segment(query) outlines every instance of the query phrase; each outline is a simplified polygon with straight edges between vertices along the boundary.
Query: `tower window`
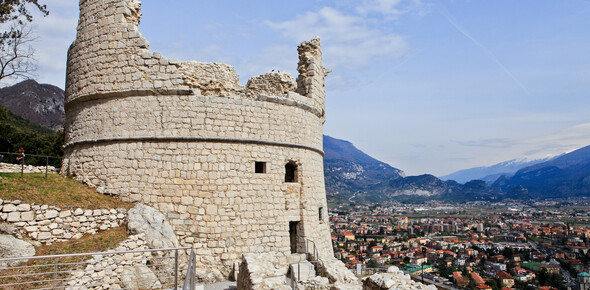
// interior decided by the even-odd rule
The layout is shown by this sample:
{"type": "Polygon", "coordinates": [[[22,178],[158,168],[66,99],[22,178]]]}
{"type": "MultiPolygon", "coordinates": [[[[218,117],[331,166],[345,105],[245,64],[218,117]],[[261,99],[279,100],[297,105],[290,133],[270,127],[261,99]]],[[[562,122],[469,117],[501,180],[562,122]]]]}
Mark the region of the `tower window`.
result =
{"type": "Polygon", "coordinates": [[[319,221],[322,222],[324,218],[324,208],[320,206],[318,209],[319,213],[319,221]]]}
{"type": "Polygon", "coordinates": [[[285,165],[285,182],[294,183],[292,182],[297,182],[297,171],[298,167],[295,162],[291,161],[285,165]]]}
{"type": "Polygon", "coordinates": [[[266,162],[255,162],[255,173],[266,173],[266,162]]]}

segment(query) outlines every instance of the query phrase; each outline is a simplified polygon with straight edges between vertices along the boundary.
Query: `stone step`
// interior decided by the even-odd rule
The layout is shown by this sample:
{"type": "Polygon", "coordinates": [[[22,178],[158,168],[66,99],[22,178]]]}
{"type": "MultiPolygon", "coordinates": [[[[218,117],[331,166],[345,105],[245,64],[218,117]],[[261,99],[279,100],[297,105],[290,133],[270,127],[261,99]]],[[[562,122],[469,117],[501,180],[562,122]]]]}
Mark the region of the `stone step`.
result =
{"type": "Polygon", "coordinates": [[[307,261],[303,261],[305,262],[294,263],[290,264],[290,270],[292,274],[292,277],[298,281],[306,281],[310,280],[316,276],[316,274],[315,269],[313,264],[307,261]]]}
{"type": "Polygon", "coordinates": [[[288,262],[289,264],[303,262],[307,260],[307,255],[304,253],[293,253],[295,254],[291,254],[288,258],[288,262]]]}

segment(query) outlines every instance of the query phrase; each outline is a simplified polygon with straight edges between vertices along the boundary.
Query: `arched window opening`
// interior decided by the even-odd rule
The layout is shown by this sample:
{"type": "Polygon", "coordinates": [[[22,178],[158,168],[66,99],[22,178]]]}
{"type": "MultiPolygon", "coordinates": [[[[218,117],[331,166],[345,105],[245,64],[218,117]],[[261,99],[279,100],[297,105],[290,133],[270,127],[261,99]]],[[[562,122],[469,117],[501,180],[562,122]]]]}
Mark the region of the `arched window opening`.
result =
{"type": "Polygon", "coordinates": [[[285,165],[285,182],[291,183],[296,182],[298,182],[297,177],[298,172],[298,167],[296,163],[291,161],[285,165]]]}

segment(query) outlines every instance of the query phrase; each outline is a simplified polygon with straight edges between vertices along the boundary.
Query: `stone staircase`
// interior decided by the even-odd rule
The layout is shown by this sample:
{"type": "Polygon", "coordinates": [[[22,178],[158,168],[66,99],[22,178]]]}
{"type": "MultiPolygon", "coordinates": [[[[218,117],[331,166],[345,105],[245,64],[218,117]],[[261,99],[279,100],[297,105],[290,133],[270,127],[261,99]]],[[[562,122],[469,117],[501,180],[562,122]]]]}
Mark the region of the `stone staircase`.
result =
{"type": "Polygon", "coordinates": [[[289,269],[290,273],[291,273],[290,277],[298,282],[307,281],[313,279],[316,275],[315,267],[314,266],[311,262],[307,261],[303,261],[303,262],[294,263],[290,264],[289,269]]]}
{"type": "Polygon", "coordinates": [[[333,289],[346,290],[350,289],[361,290],[361,286],[356,277],[349,271],[345,267],[343,263],[335,259],[326,262],[317,260],[313,256],[306,254],[293,254],[283,258],[283,263],[280,262],[281,258],[270,254],[243,254],[238,277],[238,288],[247,290],[254,289],[275,289],[279,290],[298,289],[329,290],[333,289]]]}

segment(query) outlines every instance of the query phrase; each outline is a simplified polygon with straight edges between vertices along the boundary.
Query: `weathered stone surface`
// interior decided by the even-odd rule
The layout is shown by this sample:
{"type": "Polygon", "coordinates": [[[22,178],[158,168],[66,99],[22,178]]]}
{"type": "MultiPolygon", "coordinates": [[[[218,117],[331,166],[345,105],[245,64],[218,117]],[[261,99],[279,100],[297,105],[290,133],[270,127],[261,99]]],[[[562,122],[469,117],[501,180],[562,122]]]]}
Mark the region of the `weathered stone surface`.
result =
{"type": "MultiPolygon", "coordinates": [[[[34,246],[27,242],[22,240],[17,239],[10,235],[0,235],[0,258],[26,257],[30,257],[35,255],[35,250],[34,246]]],[[[18,260],[9,262],[7,264],[12,266],[20,263],[25,260],[18,260]]],[[[0,265],[1,267],[6,265],[0,265]]]]}
{"type": "Polygon", "coordinates": [[[349,270],[346,267],[343,262],[334,258],[330,258],[323,260],[324,269],[322,269],[324,276],[329,278],[330,282],[334,283],[349,284],[359,284],[358,278],[349,270]]]}
{"type": "Polygon", "coordinates": [[[4,204],[2,210],[3,212],[7,212],[8,213],[13,212],[17,210],[17,207],[15,205],[11,204],[4,204]]]}
{"type": "Polygon", "coordinates": [[[28,204],[19,204],[16,209],[18,210],[16,211],[24,212],[29,211],[31,210],[31,206],[28,204]]]}
{"type": "Polygon", "coordinates": [[[21,213],[19,212],[11,212],[7,214],[9,215],[8,216],[6,220],[6,221],[11,222],[19,222],[21,218],[21,213]]]}
{"type": "Polygon", "coordinates": [[[158,279],[154,273],[151,269],[144,265],[137,265],[132,268],[123,270],[121,274],[121,278],[122,286],[127,289],[160,289],[162,286],[158,279]]]}
{"type": "Polygon", "coordinates": [[[127,217],[129,233],[136,234],[143,233],[146,237],[146,241],[149,247],[153,249],[178,247],[178,241],[174,232],[171,226],[162,213],[151,207],[140,203],[130,210],[129,211],[127,217]]]}
{"type": "Polygon", "coordinates": [[[412,280],[409,275],[405,274],[396,267],[394,266],[388,268],[387,273],[377,273],[363,279],[363,290],[375,290],[388,289],[395,290],[399,289],[418,290],[437,290],[436,286],[432,285],[426,285],[412,280]]]}
{"type": "Polygon", "coordinates": [[[261,254],[246,254],[242,255],[242,261],[240,265],[238,279],[238,284],[241,289],[292,289],[287,285],[286,280],[287,268],[283,267],[286,258],[283,256],[278,256],[273,253],[263,253],[261,254]]]}

